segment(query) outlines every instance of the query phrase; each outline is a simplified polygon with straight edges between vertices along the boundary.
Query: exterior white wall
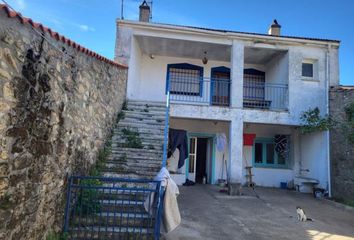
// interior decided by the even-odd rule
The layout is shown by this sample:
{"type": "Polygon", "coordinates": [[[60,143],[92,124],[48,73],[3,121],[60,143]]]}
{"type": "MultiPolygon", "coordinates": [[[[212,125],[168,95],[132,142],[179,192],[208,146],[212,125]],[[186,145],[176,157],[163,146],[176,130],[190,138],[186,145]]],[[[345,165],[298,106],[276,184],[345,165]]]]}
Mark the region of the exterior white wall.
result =
{"type": "MultiPolygon", "coordinates": [[[[230,122],[218,121],[205,121],[186,119],[180,119],[170,118],[170,128],[181,129],[185,130],[190,133],[212,134],[225,133],[228,143],[230,142],[229,129],[230,122]]],[[[221,178],[222,173],[222,166],[223,152],[218,152],[215,145],[215,172],[214,181],[217,181],[217,179],[221,178]]],[[[186,164],[181,168],[182,172],[182,178],[180,175],[178,180],[177,178],[177,182],[181,183],[181,178],[183,183],[185,182],[185,178],[183,178],[183,174],[185,177],[186,169],[186,164]]],[[[224,159],[228,160],[229,156],[229,148],[227,145],[224,155],[224,159]]],[[[226,179],[226,168],[224,171],[224,179],[226,179]]],[[[214,139],[214,144],[216,144],[216,139],[214,139]]],[[[175,156],[177,159],[179,158],[175,156]]]]}
{"type": "Polygon", "coordinates": [[[290,149],[291,150],[290,157],[290,161],[287,169],[282,169],[262,167],[254,167],[253,164],[253,146],[243,146],[244,151],[243,158],[243,183],[247,182],[246,181],[246,172],[245,167],[247,166],[253,166],[252,173],[254,174],[253,179],[257,186],[280,187],[280,182],[287,182],[293,180],[296,172],[295,162],[299,162],[299,152],[294,151],[299,143],[295,136],[296,131],[294,127],[282,126],[271,125],[251,124],[246,123],[244,127],[244,133],[249,133],[256,134],[256,138],[274,138],[274,135],[280,134],[291,135],[290,144],[291,144],[290,149]]]}
{"type": "Polygon", "coordinates": [[[139,46],[136,39],[135,38],[131,38],[130,51],[129,66],[133,66],[128,68],[128,72],[127,93],[127,98],[130,99],[134,99],[139,97],[140,95],[140,89],[139,87],[142,83],[140,76],[141,68],[141,56],[142,54],[139,46]]]}
{"type": "Polygon", "coordinates": [[[327,145],[327,141],[325,132],[320,132],[306,135],[301,135],[301,147],[300,145],[301,153],[301,160],[300,167],[303,169],[308,169],[309,172],[305,171],[301,171],[300,177],[302,176],[316,179],[320,181],[320,187],[326,189],[328,186],[328,179],[327,150],[326,152],[327,145]]]}
{"type": "Polygon", "coordinates": [[[147,54],[141,54],[135,57],[139,60],[141,66],[133,65],[132,68],[139,75],[137,76],[139,84],[135,84],[133,88],[129,88],[130,94],[128,94],[130,100],[142,100],[149,101],[162,102],[166,100],[165,90],[166,90],[167,64],[183,63],[187,63],[203,67],[203,73],[205,78],[211,78],[211,68],[223,66],[230,67],[230,63],[226,62],[218,61],[214,61],[210,60],[206,65],[202,64],[201,59],[194,59],[160,56],[154,56],[154,59],[151,59],[147,54]]]}

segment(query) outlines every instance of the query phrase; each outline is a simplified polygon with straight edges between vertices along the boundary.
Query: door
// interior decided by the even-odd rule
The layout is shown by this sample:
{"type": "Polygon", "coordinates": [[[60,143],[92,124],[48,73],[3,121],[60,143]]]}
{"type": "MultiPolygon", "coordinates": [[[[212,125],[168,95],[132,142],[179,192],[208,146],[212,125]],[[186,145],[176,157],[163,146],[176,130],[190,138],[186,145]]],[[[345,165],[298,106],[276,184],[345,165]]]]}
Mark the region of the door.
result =
{"type": "Polygon", "coordinates": [[[211,103],[212,105],[225,106],[229,106],[230,98],[230,72],[222,72],[214,71],[212,72],[211,85],[211,103]]]}
{"type": "Polygon", "coordinates": [[[203,183],[203,179],[205,176],[207,184],[213,182],[212,178],[213,160],[213,146],[212,148],[213,143],[212,138],[208,137],[190,137],[189,142],[189,156],[188,171],[187,178],[192,181],[198,183],[203,183]]]}
{"type": "Polygon", "coordinates": [[[207,179],[209,174],[207,174],[207,153],[208,145],[207,147],[208,141],[208,139],[206,138],[198,138],[197,141],[197,155],[196,160],[197,158],[196,165],[196,175],[195,179],[196,183],[198,183],[202,184],[203,182],[203,178],[207,179]]]}
{"type": "Polygon", "coordinates": [[[197,142],[198,142],[196,137],[191,137],[189,141],[189,157],[188,174],[188,179],[194,182],[195,182],[196,170],[196,165],[197,147],[197,142]]]}

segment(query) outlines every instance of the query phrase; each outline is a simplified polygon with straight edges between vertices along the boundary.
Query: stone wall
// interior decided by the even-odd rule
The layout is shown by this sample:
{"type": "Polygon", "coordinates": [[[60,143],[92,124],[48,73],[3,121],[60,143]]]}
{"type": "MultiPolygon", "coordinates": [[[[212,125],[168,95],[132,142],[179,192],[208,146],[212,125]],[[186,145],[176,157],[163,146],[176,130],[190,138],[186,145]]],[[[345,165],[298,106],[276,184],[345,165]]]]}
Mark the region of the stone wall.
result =
{"type": "MultiPolygon", "coordinates": [[[[45,234],[51,230],[58,230],[62,227],[64,196],[67,176],[71,174],[85,174],[90,166],[95,161],[97,152],[102,145],[125,99],[127,69],[99,56],[80,50],[52,37],[46,31],[45,36],[48,41],[35,32],[29,23],[22,23],[19,17],[9,18],[6,12],[0,9],[0,153],[0,239],[44,239],[45,234]]],[[[37,32],[43,32],[38,27],[37,32]]]]}
{"type": "Polygon", "coordinates": [[[349,105],[354,104],[354,87],[339,87],[337,88],[332,88],[330,92],[330,115],[337,123],[335,128],[330,131],[331,151],[331,171],[332,193],[333,197],[338,200],[344,202],[351,204],[354,204],[354,143],[350,142],[348,136],[349,121],[350,121],[349,117],[345,110],[349,105]]]}

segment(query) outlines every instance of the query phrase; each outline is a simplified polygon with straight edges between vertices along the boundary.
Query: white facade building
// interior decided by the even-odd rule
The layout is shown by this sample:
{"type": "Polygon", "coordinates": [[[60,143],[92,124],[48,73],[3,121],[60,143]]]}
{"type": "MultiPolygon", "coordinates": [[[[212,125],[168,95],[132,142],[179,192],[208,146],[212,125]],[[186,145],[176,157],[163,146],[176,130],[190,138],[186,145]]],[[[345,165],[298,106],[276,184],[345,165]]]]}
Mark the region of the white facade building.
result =
{"type": "Polygon", "coordinates": [[[150,102],[166,102],[167,88],[170,92],[170,109],[169,116],[170,128],[183,129],[188,132],[189,142],[189,157],[182,169],[175,169],[173,160],[169,159],[169,165],[177,181],[181,183],[188,178],[193,181],[200,181],[200,175],[205,176],[208,183],[217,183],[218,179],[225,179],[227,170],[230,181],[245,184],[248,180],[248,167],[252,167],[253,182],[260,186],[280,187],[281,182],[300,184],[300,190],[306,191],[306,182],[318,181],[321,188],[329,189],[329,141],[327,131],[303,136],[299,131],[300,117],[303,112],[318,106],[322,114],[328,113],[328,88],[339,84],[338,52],[339,41],[236,32],[137,21],[117,20],[116,60],[129,66],[127,93],[128,100],[136,100],[150,102]],[[216,147],[217,136],[222,133],[226,134],[227,146],[224,152],[218,151],[216,147]],[[256,137],[250,144],[244,139],[256,137]],[[279,137],[283,142],[280,148],[279,137]],[[198,174],[198,167],[203,172],[198,174]]]}

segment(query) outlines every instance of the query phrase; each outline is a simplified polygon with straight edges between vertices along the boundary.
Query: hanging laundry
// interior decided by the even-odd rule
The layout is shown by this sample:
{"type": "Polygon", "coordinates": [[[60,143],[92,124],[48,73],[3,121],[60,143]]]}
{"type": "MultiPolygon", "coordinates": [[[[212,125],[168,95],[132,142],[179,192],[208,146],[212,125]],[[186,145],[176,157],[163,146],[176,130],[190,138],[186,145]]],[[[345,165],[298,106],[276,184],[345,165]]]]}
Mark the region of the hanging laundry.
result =
{"type": "Polygon", "coordinates": [[[167,157],[170,158],[176,149],[178,148],[179,152],[179,155],[178,168],[180,168],[184,165],[185,161],[188,157],[188,146],[187,131],[178,129],[174,129],[170,128],[169,131],[169,149],[167,157]]]}

